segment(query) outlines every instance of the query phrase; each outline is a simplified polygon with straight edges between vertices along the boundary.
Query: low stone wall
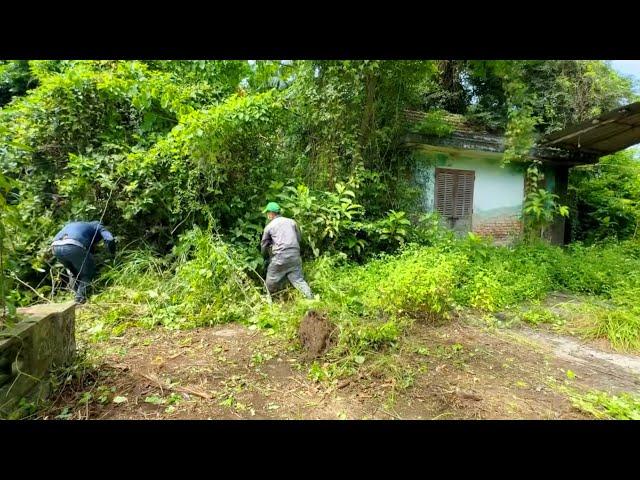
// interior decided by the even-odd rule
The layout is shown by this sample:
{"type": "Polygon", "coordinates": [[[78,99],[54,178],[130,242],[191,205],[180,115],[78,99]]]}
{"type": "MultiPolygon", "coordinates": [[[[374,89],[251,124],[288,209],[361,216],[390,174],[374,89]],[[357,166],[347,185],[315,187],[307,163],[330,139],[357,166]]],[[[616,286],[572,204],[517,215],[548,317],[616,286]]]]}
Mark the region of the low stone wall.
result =
{"type": "Polygon", "coordinates": [[[73,360],[76,348],[75,339],[75,303],[70,302],[62,304],[48,304],[19,309],[18,313],[25,318],[12,327],[0,331],[0,418],[15,417],[22,398],[30,402],[36,402],[49,394],[49,374],[53,368],[66,365],[73,360]]]}

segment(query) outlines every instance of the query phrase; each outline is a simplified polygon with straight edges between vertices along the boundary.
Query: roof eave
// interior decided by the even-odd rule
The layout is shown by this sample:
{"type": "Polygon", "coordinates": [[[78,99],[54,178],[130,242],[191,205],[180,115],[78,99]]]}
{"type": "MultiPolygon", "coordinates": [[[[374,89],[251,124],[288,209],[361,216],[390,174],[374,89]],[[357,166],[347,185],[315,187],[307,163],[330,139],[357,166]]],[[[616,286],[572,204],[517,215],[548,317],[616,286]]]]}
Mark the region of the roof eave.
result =
{"type": "MultiPolygon", "coordinates": [[[[401,145],[411,148],[420,148],[433,151],[442,151],[447,153],[467,151],[486,157],[502,158],[505,148],[504,136],[482,133],[474,133],[455,131],[449,135],[441,137],[412,133],[406,134],[401,141],[401,145]]],[[[596,152],[586,150],[576,151],[554,147],[547,147],[538,145],[531,150],[531,159],[538,159],[545,163],[570,167],[577,165],[597,163],[599,156],[596,152]]]]}

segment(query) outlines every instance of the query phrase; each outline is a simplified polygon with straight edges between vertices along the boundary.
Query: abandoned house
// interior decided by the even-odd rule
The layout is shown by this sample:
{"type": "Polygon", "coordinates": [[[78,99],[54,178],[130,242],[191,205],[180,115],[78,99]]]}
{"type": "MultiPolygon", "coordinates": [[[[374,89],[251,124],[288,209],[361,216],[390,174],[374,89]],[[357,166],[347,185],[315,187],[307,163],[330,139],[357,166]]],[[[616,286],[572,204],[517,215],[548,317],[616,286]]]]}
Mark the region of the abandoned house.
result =
{"type": "MultiPolygon", "coordinates": [[[[482,235],[490,235],[499,244],[508,243],[523,232],[522,216],[525,193],[526,166],[521,164],[502,165],[505,137],[479,130],[465,122],[462,116],[452,115],[446,119],[455,129],[448,135],[440,136],[411,133],[406,135],[404,142],[419,160],[415,178],[422,191],[422,206],[425,211],[437,211],[447,226],[458,232],[472,232],[482,235]]],[[[566,201],[569,169],[578,165],[597,163],[600,157],[614,153],[640,142],[640,101],[608,112],[598,117],[547,135],[538,141],[530,155],[542,161],[546,189],[558,195],[560,204],[566,201]]],[[[558,218],[549,230],[549,238],[553,243],[562,244],[569,240],[564,218],[558,218]]],[[[424,112],[407,112],[408,121],[415,124],[424,118],[424,112]]]]}

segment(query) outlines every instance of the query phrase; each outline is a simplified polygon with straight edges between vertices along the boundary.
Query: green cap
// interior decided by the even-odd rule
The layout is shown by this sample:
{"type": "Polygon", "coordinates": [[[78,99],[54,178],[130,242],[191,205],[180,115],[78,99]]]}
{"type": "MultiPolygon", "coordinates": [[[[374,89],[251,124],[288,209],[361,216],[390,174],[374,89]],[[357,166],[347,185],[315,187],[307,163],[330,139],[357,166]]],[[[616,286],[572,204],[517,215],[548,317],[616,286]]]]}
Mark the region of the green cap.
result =
{"type": "Polygon", "coordinates": [[[265,208],[262,213],[272,212],[277,213],[279,213],[281,209],[279,205],[275,202],[269,202],[265,208]]]}

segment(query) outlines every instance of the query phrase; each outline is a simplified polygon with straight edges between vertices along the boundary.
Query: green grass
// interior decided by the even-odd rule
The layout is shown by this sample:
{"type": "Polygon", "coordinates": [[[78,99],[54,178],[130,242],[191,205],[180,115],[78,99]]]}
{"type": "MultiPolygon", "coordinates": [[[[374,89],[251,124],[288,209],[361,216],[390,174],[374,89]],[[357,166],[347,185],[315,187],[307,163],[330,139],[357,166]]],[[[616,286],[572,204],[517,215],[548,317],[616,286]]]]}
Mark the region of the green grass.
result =
{"type": "Polygon", "coordinates": [[[565,330],[587,339],[606,339],[614,349],[621,351],[640,352],[640,313],[637,308],[612,304],[604,306],[599,304],[581,304],[570,309],[567,320],[565,330]]]}
{"type": "Polygon", "coordinates": [[[542,307],[538,306],[525,311],[521,315],[522,320],[528,323],[533,325],[548,324],[558,325],[562,323],[562,319],[556,314],[542,307]]]}
{"type": "Polygon", "coordinates": [[[619,395],[610,395],[605,392],[595,391],[582,394],[575,393],[571,394],[571,398],[573,406],[583,412],[591,415],[599,419],[636,420],[640,420],[640,396],[623,393],[619,395]]]}

